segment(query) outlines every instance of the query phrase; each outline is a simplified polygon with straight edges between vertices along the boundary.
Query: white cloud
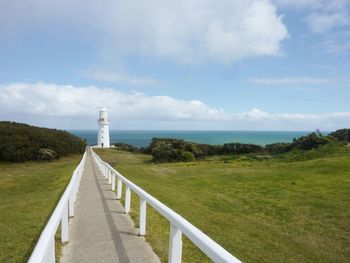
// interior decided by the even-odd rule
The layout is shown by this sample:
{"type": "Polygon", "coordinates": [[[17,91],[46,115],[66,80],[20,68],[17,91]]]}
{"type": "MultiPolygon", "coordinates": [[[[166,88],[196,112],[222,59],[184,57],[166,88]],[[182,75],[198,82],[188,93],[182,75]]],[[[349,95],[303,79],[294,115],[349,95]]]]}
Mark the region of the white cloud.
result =
{"type": "Polygon", "coordinates": [[[61,116],[72,117],[83,116],[88,117],[96,115],[99,108],[106,106],[110,111],[114,112],[114,118],[119,119],[139,119],[146,118],[154,120],[223,120],[228,119],[228,115],[222,110],[212,108],[199,101],[194,100],[188,101],[181,100],[166,96],[150,96],[140,93],[124,93],[111,89],[106,88],[88,87],[76,87],[69,85],[61,85],[42,83],[31,84],[19,83],[15,83],[5,86],[0,86],[0,110],[4,113],[22,113],[53,116],[61,116]]]}
{"type": "Polygon", "coordinates": [[[337,27],[346,26],[350,24],[349,17],[349,0],[272,0],[276,5],[282,8],[306,9],[309,13],[306,18],[307,23],[310,30],[314,33],[324,33],[329,31],[337,27]]]}
{"type": "MultiPolygon", "coordinates": [[[[112,121],[120,127],[128,128],[122,124],[133,122],[133,128],[142,129],[167,129],[176,127],[182,129],[192,129],[196,127],[203,129],[257,129],[303,130],[320,128],[328,130],[350,126],[350,112],[336,112],[317,114],[270,113],[256,108],[246,112],[236,113],[229,113],[221,109],[213,108],[198,100],[181,100],[166,96],[150,96],[140,93],[125,93],[112,89],[93,87],[76,87],[69,85],[61,85],[42,83],[31,84],[21,83],[14,83],[7,85],[0,86],[0,117],[15,120],[10,116],[25,115],[25,122],[30,122],[31,118],[46,120],[48,118],[53,118],[54,127],[59,128],[59,121],[65,119],[74,120],[69,129],[77,129],[77,119],[80,123],[87,122],[91,123],[91,119],[97,118],[97,112],[100,107],[105,106],[109,109],[112,121]]],[[[92,126],[85,123],[82,127],[92,126]]],[[[46,125],[41,121],[41,125],[46,125]]]]}
{"type": "Polygon", "coordinates": [[[344,26],[349,24],[349,20],[348,16],[349,15],[342,11],[340,12],[329,13],[315,12],[311,13],[307,18],[310,30],[315,33],[321,33],[330,31],[333,28],[339,26],[344,26]]]}
{"type": "Polygon", "coordinates": [[[327,40],[323,42],[317,46],[315,47],[321,48],[327,52],[327,53],[334,54],[342,54],[349,53],[350,51],[350,32],[349,30],[347,31],[340,31],[335,33],[329,34],[328,35],[327,40]]]}
{"type": "Polygon", "coordinates": [[[277,55],[281,53],[280,48],[281,42],[288,37],[288,32],[275,6],[268,0],[165,0],[161,1],[153,0],[146,1],[132,0],[127,1],[119,0],[107,0],[98,2],[90,0],[78,0],[73,2],[69,0],[56,0],[46,1],[40,0],[26,1],[14,0],[1,5],[0,14],[0,32],[7,30],[12,33],[21,30],[29,32],[48,27],[51,31],[64,26],[64,31],[85,36],[99,42],[101,51],[121,56],[130,55],[138,55],[165,58],[185,62],[194,62],[213,61],[221,63],[231,63],[239,59],[256,56],[267,55],[277,55]]]}
{"type": "Polygon", "coordinates": [[[277,6],[285,8],[304,8],[306,7],[314,9],[322,9],[327,11],[336,10],[343,8],[348,5],[349,1],[347,0],[273,0],[271,1],[277,5],[277,6]]]}
{"type": "Polygon", "coordinates": [[[276,8],[267,1],[252,1],[242,13],[230,14],[234,17],[225,21],[220,21],[220,19],[215,20],[208,25],[205,41],[207,51],[211,57],[222,62],[228,63],[232,61],[246,57],[258,55],[275,55],[279,53],[280,41],[287,37],[287,30],[281,21],[281,17],[276,17],[276,8]]]}
{"type": "Polygon", "coordinates": [[[153,85],[158,83],[159,82],[157,79],[145,77],[139,77],[134,75],[130,75],[123,73],[114,72],[106,71],[90,70],[86,70],[88,71],[83,71],[83,75],[89,78],[90,79],[107,82],[116,83],[123,83],[131,85],[153,85]]]}
{"type": "Polygon", "coordinates": [[[273,1],[277,6],[287,8],[300,8],[312,6],[320,6],[323,1],[324,3],[324,0],[273,0],[273,1]]]}
{"type": "Polygon", "coordinates": [[[251,79],[251,82],[256,84],[271,85],[316,85],[327,84],[333,82],[333,80],[325,78],[321,78],[301,77],[287,77],[285,78],[257,78],[251,79]]]}
{"type": "Polygon", "coordinates": [[[350,124],[350,112],[337,112],[317,114],[292,114],[286,113],[274,114],[263,111],[256,108],[254,108],[251,110],[246,112],[235,114],[233,115],[233,119],[243,120],[250,121],[268,121],[285,122],[285,121],[293,123],[297,122],[301,122],[305,124],[309,122],[316,124],[322,125],[322,122],[327,122],[331,121],[336,122],[340,120],[343,120],[347,128],[350,124]]]}
{"type": "Polygon", "coordinates": [[[233,119],[244,120],[250,121],[263,120],[270,119],[274,116],[273,115],[267,112],[260,110],[256,108],[254,108],[249,111],[246,112],[233,114],[233,119]]]}

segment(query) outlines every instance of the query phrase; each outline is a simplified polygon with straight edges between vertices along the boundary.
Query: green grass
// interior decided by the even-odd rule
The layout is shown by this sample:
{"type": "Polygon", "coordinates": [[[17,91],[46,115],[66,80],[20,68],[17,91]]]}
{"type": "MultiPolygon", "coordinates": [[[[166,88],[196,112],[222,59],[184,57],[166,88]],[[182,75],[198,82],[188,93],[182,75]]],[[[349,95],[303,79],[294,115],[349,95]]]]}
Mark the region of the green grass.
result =
{"type": "Polygon", "coordinates": [[[0,262],[27,262],[28,259],[43,229],[58,201],[69,181],[73,171],[81,159],[81,155],[72,155],[53,162],[29,162],[14,164],[16,163],[0,163],[0,262]]]}
{"type": "MultiPolygon", "coordinates": [[[[238,258],[245,262],[350,262],[350,148],[343,148],[328,155],[326,150],[322,149],[317,153],[311,153],[302,160],[292,160],[291,156],[285,159],[255,160],[251,158],[232,158],[214,157],[195,162],[181,163],[153,164],[150,156],[114,150],[98,150],[97,153],[106,161],[116,161],[116,167],[125,176],[180,214],[238,258]]],[[[147,215],[147,239],[163,262],[167,261],[169,229],[169,222],[148,206],[147,215]]],[[[210,261],[185,238],[183,253],[183,262],[205,262],[210,261]]],[[[137,226],[139,201],[133,193],[131,214],[137,226]]]]}

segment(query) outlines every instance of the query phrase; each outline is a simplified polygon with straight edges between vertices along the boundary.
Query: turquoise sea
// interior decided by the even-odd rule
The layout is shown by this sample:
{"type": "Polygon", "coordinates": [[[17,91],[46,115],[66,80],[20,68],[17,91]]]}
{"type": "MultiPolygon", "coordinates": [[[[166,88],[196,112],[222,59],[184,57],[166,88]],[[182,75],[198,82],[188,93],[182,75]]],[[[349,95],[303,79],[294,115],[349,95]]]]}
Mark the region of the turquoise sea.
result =
{"type": "MultiPolygon", "coordinates": [[[[122,142],[120,143],[125,143],[139,147],[143,147],[148,145],[153,137],[168,138],[175,138],[182,139],[193,142],[216,145],[214,144],[221,144],[234,142],[255,144],[262,145],[279,142],[292,142],[293,138],[299,137],[310,133],[310,131],[120,131],[114,130],[110,132],[110,139],[111,143],[122,142]]],[[[85,130],[70,130],[70,132],[82,138],[86,139],[89,145],[93,145],[96,144],[97,136],[97,131],[85,130]]]]}

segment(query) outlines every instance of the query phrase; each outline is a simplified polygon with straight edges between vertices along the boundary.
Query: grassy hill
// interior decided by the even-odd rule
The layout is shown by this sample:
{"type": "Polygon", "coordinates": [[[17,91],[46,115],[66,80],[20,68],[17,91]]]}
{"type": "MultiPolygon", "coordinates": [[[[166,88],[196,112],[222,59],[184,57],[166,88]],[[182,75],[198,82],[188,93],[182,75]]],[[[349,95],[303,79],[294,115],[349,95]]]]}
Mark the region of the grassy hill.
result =
{"type": "MultiPolygon", "coordinates": [[[[321,146],[317,149],[303,152],[292,152],[265,160],[256,160],[248,155],[234,156],[212,156],[199,161],[157,164],[153,163],[151,155],[112,150],[95,150],[106,161],[116,161],[117,170],[187,219],[244,262],[350,262],[350,147],[332,144],[321,146]]],[[[168,246],[169,223],[152,209],[148,207],[147,216],[147,239],[161,259],[166,262],[168,246]]],[[[186,239],[184,239],[183,262],[208,262],[207,258],[186,239]]],[[[137,224],[139,201],[135,193],[132,197],[132,216],[137,224]]]]}
{"type": "Polygon", "coordinates": [[[80,155],[71,155],[52,162],[34,162],[30,161],[25,163],[0,163],[0,262],[27,262],[28,259],[40,235],[59,199],[66,187],[75,168],[78,164],[82,156],[80,155]]]}
{"type": "Polygon", "coordinates": [[[31,160],[53,160],[65,155],[75,153],[83,153],[85,149],[86,143],[80,138],[69,133],[68,132],[54,129],[42,128],[20,123],[4,121],[0,121],[0,161],[21,162],[31,160]]]}

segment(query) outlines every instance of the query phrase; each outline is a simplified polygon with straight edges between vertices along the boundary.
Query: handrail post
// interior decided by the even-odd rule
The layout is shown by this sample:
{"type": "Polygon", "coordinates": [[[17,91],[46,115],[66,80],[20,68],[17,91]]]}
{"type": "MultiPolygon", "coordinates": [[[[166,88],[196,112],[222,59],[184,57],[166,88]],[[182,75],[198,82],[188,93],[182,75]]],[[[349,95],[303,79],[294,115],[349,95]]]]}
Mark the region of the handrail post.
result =
{"type": "Polygon", "coordinates": [[[112,173],[111,169],[108,168],[108,184],[111,184],[112,182],[112,173]]]}
{"type": "MultiPolygon", "coordinates": [[[[73,182],[72,192],[73,196],[73,202],[77,201],[76,200],[77,187],[77,183],[78,183],[76,180],[74,181],[73,182]]],[[[73,175],[74,177],[74,172],[73,175]]]]}
{"type": "MultiPolygon", "coordinates": [[[[81,173],[78,169],[77,171],[77,178],[75,179],[77,179],[75,183],[75,195],[77,195],[79,189],[79,185],[80,181],[78,180],[81,175],[81,173]]],[[[76,201],[76,198],[75,199],[76,201]]]]}
{"type": "Polygon", "coordinates": [[[126,186],[125,197],[125,211],[124,211],[127,215],[130,211],[131,191],[129,186],[126,186]]]}
{"type": "Polygon", "coordinates": [[[120,200],[122,195],[122,181],[118,176],[117,187],[117,199],[120,200]]]}
{"type": "Polygon", "coordinates": [[[112,172],[112,187],[111,185],[112,191],[115,191],[115,174],[116,173],[112,172]]]}
{"type": "Polygon", "coordinates": [[[73,194],[74,196],[73,192],[72,192],[68,201],[69,207],[69,217],[74,217],[74,201],[73,194]]]}
{"type": "Polygon", "coordinates": [[[67,202],[63,210],[61,222],[61,239],[62,243],[68,242],[69,238],[68,227],[68,202],[67,202]]]}
{"type": "Polygon", "coordinates": [[[139,225],[140,229],[139,230],[139,235],[141,236],[145,236],[146,234],[146,212],[147,204],[146,200],[145,200],[140,197],[140,204],[139,221],[139,225]]]}
{"type": "Polygon", "coordinates": [[[168,263],[181,263],[182,253],[182,233],[172,222],[170,225],[170,233],[169,248],[168,263]]]}

